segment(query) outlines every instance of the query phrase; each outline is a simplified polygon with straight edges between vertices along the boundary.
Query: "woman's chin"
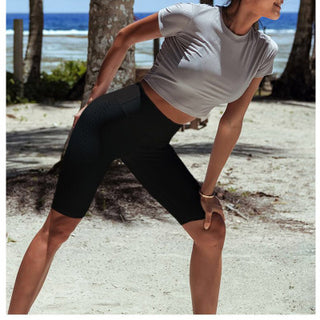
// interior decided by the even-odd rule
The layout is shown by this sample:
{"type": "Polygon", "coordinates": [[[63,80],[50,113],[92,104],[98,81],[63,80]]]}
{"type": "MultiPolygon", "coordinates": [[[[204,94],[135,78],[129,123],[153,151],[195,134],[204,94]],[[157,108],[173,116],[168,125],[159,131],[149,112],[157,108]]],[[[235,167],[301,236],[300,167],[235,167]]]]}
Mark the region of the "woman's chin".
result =
{"type": "Polygon", "coordinates": [[[280,17],[280,13],[275,13],[277,14],[271,14],[267,16],[264,16],[264,17],[269,19],[272,20],[278,20],[280,17]]]}

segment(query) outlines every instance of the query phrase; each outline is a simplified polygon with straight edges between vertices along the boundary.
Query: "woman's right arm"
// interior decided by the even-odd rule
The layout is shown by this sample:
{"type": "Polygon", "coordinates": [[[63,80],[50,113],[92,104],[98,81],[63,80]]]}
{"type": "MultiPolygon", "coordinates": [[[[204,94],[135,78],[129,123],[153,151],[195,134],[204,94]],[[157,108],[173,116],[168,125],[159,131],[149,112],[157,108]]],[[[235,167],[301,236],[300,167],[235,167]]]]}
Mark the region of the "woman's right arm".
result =
{"type": "Polygon", "coordinates": [[[134,22],[121,29],[117,34],[113,43],[109,50],[107,52],[101,66],[94,86],[88,100],[83,108],[80,109],[75,115],[73,126],[74,127],[82,112],[92,101],[106,92],[118,70],[130,46],[136,43],[162,37],[159,27],[158,20],[158,12],[157,12],[144,18],[134,22]]]}
{"type": "Polygon", "coordinates": [[[130,46],[136,43],[161,37],[162,36],[159,29],[158,20],[158,14],[157,12],[140,20],[136,21],[121,29],[116,36],[114,41],[107,53],[101,65],[99,73],[88,102],[89,104],[94,99],[106,92],[118,70],[130,46]]]}

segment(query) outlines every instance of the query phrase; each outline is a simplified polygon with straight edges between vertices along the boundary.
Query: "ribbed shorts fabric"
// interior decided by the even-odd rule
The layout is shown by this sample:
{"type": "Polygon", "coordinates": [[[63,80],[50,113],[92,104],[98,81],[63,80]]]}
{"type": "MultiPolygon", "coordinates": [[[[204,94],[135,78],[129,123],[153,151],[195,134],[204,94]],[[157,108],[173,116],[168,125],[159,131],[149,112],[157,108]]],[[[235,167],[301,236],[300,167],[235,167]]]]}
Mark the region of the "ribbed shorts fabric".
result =
{"type": "Polygon", "coordinates": [[[115,159],[121,159],[138,180],[145,188],[181,225],[190,221],[204,219],[205,215],[200,203],[199,189],[200,185],[178,156],[169,142],[181,126],[167,118],[153,103],[144,92],[140,82],[128,86],[100,96],[90,103],[80,116],[72,132],[63,160],[51,207],[63,215],[76,218],[82,218],[87,212],[102,179],[111,162],[115,159]]]}

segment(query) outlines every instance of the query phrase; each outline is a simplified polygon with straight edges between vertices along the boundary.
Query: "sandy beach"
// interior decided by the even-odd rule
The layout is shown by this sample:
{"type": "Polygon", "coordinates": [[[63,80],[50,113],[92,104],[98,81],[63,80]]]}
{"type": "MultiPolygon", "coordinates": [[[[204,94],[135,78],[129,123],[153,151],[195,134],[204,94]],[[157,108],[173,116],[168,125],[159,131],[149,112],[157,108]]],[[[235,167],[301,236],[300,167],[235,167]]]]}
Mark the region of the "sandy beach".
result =
{"type": "MultiPolygon", "coordinates": [[[[245,117],[241,135],[219,178],[219,187],[225,191],[226,198],[222,201],[225,211],[227,231],[223,254],[223,270],[218,309],[218,314],[315,314],[315,103],[291,101],[274,101],[261,100],[251,102],[245,117]]],[[[172,216],[150,198],[147,193],[120,164],[119,173],[128,176],[141,201],[122,200],[118,202],[125,219],[111,219],[107,209],[96,211],[97,199],[93,201],[90,214],[84,218],[69,239],[57,253],[46,282],[30,313],[35,314],[192,314],[189,284],[189,262],[193,241],[172,216]]],[[[30,242],[46,218],[54,185],[49,185],[42,204],[36,206],[18,191],[19,177],[39,169],[47,169],[57,162],[73,120],[73,114],[78,110],[79,101],[58,103],[54,106],[39,104],[22,104],[7,107],[7,173],[8,179],[6,228],[7,232],[7,306],[22,257],[30,242]]],[[[222,104],[212,110],[207,126],[199,130],[188,129],[175,135],[171,142],[176,151],[198,181],[203,181],[219,119],[225,108],[222,104]]],[[[121,195],[121,181],[116,183],[115,193],[121,195]]]]}

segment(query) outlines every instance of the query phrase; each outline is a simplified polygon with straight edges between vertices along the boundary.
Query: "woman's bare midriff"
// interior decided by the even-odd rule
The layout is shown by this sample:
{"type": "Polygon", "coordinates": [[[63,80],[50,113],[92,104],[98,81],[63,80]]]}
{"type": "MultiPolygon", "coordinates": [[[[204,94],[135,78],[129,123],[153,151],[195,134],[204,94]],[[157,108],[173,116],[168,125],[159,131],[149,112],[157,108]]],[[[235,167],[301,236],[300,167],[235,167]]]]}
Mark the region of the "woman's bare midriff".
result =
{"type": "Polygon", "coordinates": [[[170,104],[155,92],[149,85],[146,81],[142,80],[141,83],[142,86],[144,91],[149,98],[164,115],[171,120],[176,123],[180,124],[184,124],[189,122],[195,119],[195,117],[189,115],[177,109],[170,104]]]}

